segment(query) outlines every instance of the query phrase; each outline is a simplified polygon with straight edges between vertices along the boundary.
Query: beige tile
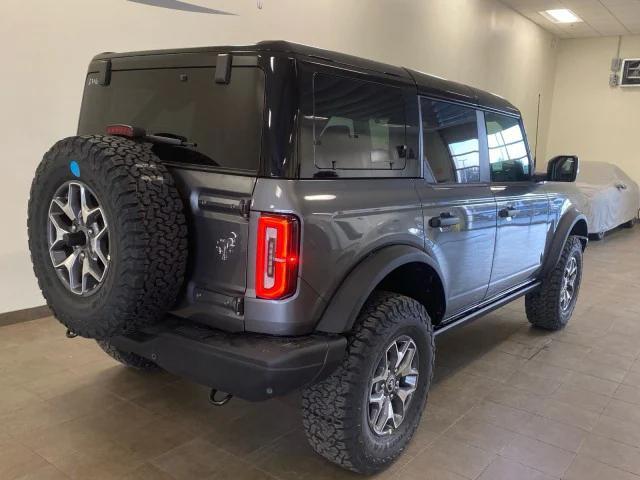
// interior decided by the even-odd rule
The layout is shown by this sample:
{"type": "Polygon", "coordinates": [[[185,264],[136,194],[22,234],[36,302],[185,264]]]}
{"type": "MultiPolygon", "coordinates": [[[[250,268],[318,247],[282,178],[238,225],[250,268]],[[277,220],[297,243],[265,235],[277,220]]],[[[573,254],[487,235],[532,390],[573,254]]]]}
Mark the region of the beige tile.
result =
{"type": "Polygon", "coordinates": [[[542,346],[536,346],[528,345],[516,341],[511,339],[507,339],[495,347],[502,352],[521,357],[525,359],[530,359],[538,353],[542,346]]]}
{"type": "Polygon", "coordinates": [[[550,397],[565,404],[573,405],[585,410],[598,414],[602,413],[607,405],[612,401],[611,397],[587,391],[574,386],[565,384],[559,387],[559,389],[550,397]]]}
{"type": "Polygon", "coordinates": [[[640,388],[628,385],[621,384],[617,389],[614,394],[614,398],[638,405],[640,405],[640,388]]]}
{"type": "Polygon", "coordinates": [[[467,418],[492,424],[507,430],[516,431],[526,425],[533,415],[528,412],[492,402],[486,401],[473,409],[467,414],[467,418]]]}
{"type": "Polygon", "coordinates": [[[455,473],[464,477],[471,478],[476,478],[492,461],[495,455],[483,449],[450,439],[443,438],[425,450],[408,464],[405,470],[419,475],[425,468],[434,467],[455,473]]]}
{"type": "Polygon", "coordinates": [[[70,478],[63,473],[54,466],[50,464],[47,464],[33,471],[17,478],[16,480],[67,480],[70,478]]]}
{"type": "Polygon", "coordinates": [[[178,480],[188,480],[213,477],[225,470],[230,470],[247,465],[237,457],[220,449],[203,439],[197,439],[174,449],[150,461],[151,464],[163,472],[178,480]]]}
{"type": "Polygon", "coordinates": [[[497,457],[482,474],[477,480],[551,480],[553,478],[545,474],[540,471],[524,465],[515,461],[501,457],[497,457]]]}
{"type": "Polygon", "coordinates": [[[561,477],[573,461],[575,454],[557,447],[522,435],[516,434],[508,445],[503,450],[501,455],[543,472],[553,477],[561,477]]]}
{"type": "Polygon", "coordinates": [[[586,456],[613,467],[638,475],[640,475],[640,449],[635,448],[597,435],[592,434],[586,438],[579,450],[580,456],[586,456]]]}
{"type": "Polygon", "coordinates": [[[2,388],[2,393],[0,396],[0,414],[7,414],[11,412],[31,406],[43,406],[44,402],[38,396],[19,386],[11,386],[13,387],[2,388]]]}
{"type": "Polygon", "coordinates": [[[469,417],[465,417],[459,421],[443,434],[445,438],[447,438],[470,445],[481,448],[495,454],[499,453],[509,442],[513,434],[513,432],[491,424],[469,417]]]}
{"type": "Polygon", "coordinates": [[[593,412],[577,406],[550,398],[544,401],[539,411],[541,415],[558,422],[570,425],[587,430],[591,430],[598,420],[599,414],[593,412]]]}
{"type": "MultiPolygon", "coordinates": [[[[520,371],[529,375],[541,377],[562,383],[571,375],[572,371],[568,369],[539,360],[532,359],[521,366],[520,371]]],[[[536,392],[540,394],[544,392],[536,392]]]]}
{"type": "Polygon", "coordinates": [[[520,410],[524,410],[531,413],[538,413],[541,409],[545,401],[549,397],[540,395],[513,387],[508,386],[504,386],[496,389],[487,396],[486,400],[520,410]]]}
{"type": "Polygon", "coordinates": [[[633,371],[629,371],[625,376],[622,382],[623,383],[627,385],[629,385],[640,388],[640,372],[633,371]]]}
{"type": "Polygon", "coordinates": [[[560,423],[545,417],[534,415],[518,432],[524,435],[561,448],[571,452],[576,452],[584,439],[589,434],[586,430],[576,427],[560,423]]]}
{"type": "Polygon", "coordinates": [[[13,480],[33,473],[45,467],[48,463],[43,458],[25,447],[15,444],[4,444],[0,450],[0,477],[4,480],[13,480]]]}
{"type": "Polygon", "coordinates": [[[543,395],[549,395],[556,391],[560,386],[561,382],[549,378],[518,371],[513,374],[507,381],[507,385],[517,388],[528,391],[532,393],[543,395]]]}
{"type": "Polygon", "coordinates": [[[173,477],[154,466],[149,464],[143,464],[121,477],[122,480],[174,480],[174,477],[173,477]]]}
{"type": "Polygon", "coordinates": [[[252,458],[252,463],[261,469],[279,478],[287,480],[293,480],[303,478],[311,472],[317,472],[324,468],[324,460],[315,454],[307,442],[303,432],[297,429],[296,431],[281,438],[274,443],[257,452],[252,458]]]}
{"type": "Polygon", "coordinates": [[[608,438],[631,446],[640,448],[640,424],[620,420],[603,415],[594,427],[592,433],[603,436],[608,438]]]}
{"type": "Polygon", "coordinates": [[[637,480],[640,478],[632,474],[597,461],[585,456],[578,455],[564,477],[564,480],[637,480]]]}
{"type": "MultiPolygon", "coordinates": [[[[415,471],[408,468],[404,469],[393,478],[400,480],[469,480],[465,477],[460,475],[433,465],[424,465],[419,471],[415,471]]],[[[378,478],[377,476],[373,478],[378,478]]]]}
{"type": "Polygon", "coordinates": [[[570,376],[566,380],[566,384],[568,384],[593,393],[612,396],[618,387],[619,383],[609,380],[604,379],[591,375],[579,372],[572,372],[570,376]]]}
{"type": "Polygon", "coordinates": [[[20,435],[31,431],[54,426],[76,418],[77,414],[73,409],[69,409],[59,406],[53,406],[46,403],[38,403],[32,404],[27,404],[26,407],[6,413],[0,415],[0,424],[6,433],[14,435],[20,435]]]}
{"type": "Polygon", "coordinates": [[[229,452],[239,456],[249,455],[264,446],[274,441],[283,435],[292,431],[300,426],[301,420],[299,416],[299,412],[276,401],[272,401],[262,405],[262,409],[257,409],[241,417],[228,422],[219,424],[208,434],[204,438],[213,444],[229,452]]]}
{"type": "Polygon", "coordinates": [[[604,411],[604,415],[626,422],[629,422],[635,424],[640,428],[640,409],[638,405],[622,401],[615,399],[611,399],[604,411]]]}

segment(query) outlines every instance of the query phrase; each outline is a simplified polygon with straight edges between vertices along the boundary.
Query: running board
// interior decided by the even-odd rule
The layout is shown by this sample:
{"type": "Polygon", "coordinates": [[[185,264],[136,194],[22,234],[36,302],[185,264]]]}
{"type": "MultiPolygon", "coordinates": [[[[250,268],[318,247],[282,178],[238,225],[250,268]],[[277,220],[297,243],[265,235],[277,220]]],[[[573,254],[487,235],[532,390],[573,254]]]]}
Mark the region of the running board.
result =
{"type": "Polygon", "coordinates": [[[457,315],[440,326],[436,326],[434,333],[437,336],[451,329],[465,324],[470,323],[487,314],[509,303],[539,287],[541,282],[537,281],[513,291],[509,292],[498,297],[490,300],[471,310],[457,315]]]}

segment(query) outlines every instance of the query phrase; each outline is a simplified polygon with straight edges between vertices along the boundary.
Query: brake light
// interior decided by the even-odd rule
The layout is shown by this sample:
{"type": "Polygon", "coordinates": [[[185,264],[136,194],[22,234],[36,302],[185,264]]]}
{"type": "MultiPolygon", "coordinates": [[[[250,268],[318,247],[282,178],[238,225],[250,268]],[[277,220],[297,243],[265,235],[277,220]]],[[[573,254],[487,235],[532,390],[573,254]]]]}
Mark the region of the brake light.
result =
{"type": "Polygon", "coordinates": [[[256,260],[256,280],[255,284],[257,297],[265,299],[281,299],[294,294],[297,286],[297,277],[299,258],[299,223],[296,217],[291,215],[262,214],[258,221],[257,253],[256,260]]]}
{"type": "Polygon", "coordinates": [[[106,134],[116,136],[121,136],[129,138],[137,138],[144,137],[146,134],[145,130],[141,128],[122,124],[115,124],[106,126],[106,134]]]}

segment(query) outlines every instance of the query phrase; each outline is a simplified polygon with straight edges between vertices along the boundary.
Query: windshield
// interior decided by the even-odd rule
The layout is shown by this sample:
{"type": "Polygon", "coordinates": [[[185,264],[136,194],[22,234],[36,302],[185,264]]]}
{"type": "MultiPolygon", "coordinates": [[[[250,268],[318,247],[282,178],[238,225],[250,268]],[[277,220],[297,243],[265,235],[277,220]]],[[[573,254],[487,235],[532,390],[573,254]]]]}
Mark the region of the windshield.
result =
{"type": "Polygon", "coordinates": [[[156,145],[155,150],[164,160],[203,165],[225,169],[256,172],[259,167],[264,95],[264,74],[258,67],[233,67],[229,85],[215,83],[215,68],[181,68],[113,71],[109,86],[101,86],[91,79],[98,74],[88,75],[80,120],[79,134],[104,134],[108,125],[124,124],[142,128],[150,135],[169,135],[186,139],[190,143],[184,146],[156,145]]]}

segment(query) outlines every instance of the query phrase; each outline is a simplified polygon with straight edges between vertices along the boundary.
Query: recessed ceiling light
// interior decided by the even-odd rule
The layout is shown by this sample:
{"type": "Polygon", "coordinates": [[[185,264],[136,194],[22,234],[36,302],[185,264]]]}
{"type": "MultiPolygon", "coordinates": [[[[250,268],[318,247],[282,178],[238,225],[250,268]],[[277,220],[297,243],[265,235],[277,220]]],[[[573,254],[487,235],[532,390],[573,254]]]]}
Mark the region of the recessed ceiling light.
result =
{"type": "Polygon", "coordinates": [[[575,13],[568,9],[552,9],[548,10],[539,12],[539,13],[549,20],[555,23],[570,23],[583,22],[575,13]]]}

